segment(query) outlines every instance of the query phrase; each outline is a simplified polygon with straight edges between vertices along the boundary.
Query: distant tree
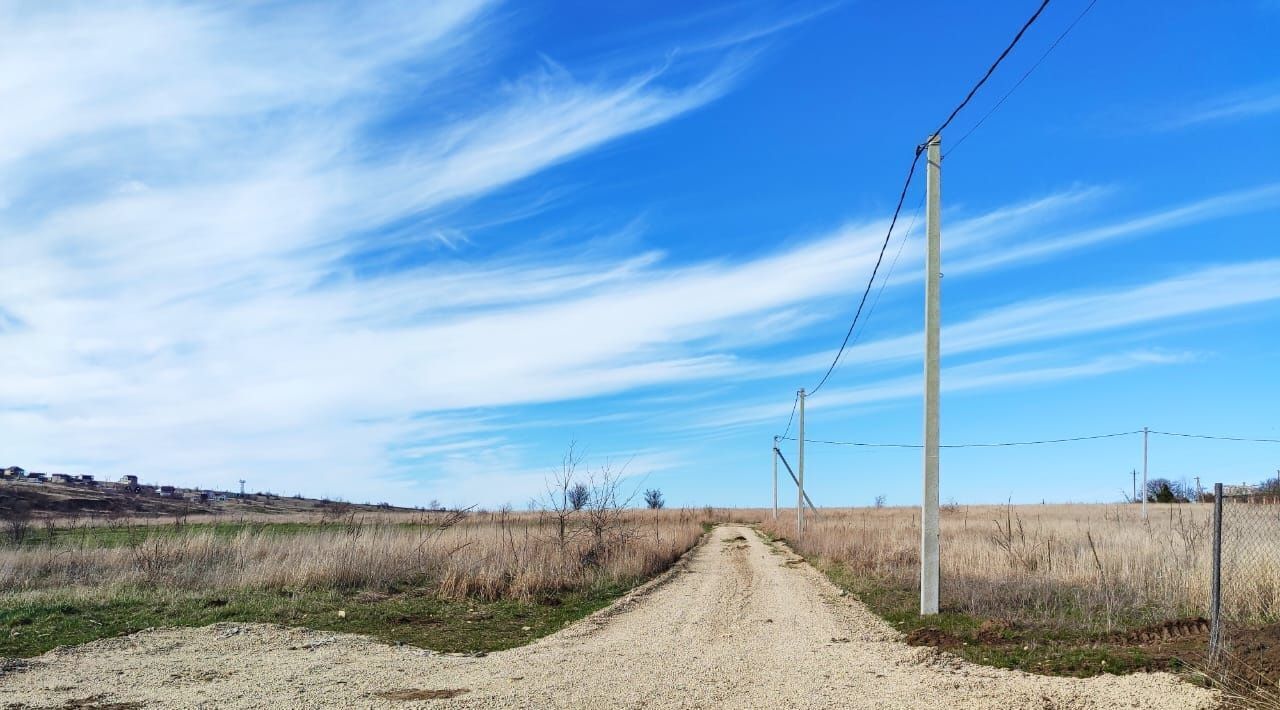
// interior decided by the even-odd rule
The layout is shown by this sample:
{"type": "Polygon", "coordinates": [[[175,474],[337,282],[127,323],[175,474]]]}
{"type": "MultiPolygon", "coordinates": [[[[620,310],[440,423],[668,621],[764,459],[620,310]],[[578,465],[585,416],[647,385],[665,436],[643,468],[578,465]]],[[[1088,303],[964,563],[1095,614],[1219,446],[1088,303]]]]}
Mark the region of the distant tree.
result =
{"type": "Polygon", "coordinates": [[[885,495],[881,494],[876,496],[874,500],[874,508],[881,508],[885,507],[886,499],[885,495]]]}
{"type": "Polygon", "coordinates": [[[433,498],[429,501],[427,505],[427,509],[431,511],[437,511],[442,510],[442,506],[439,500],[433,498]]]}
{"type": "Polygon", "coordinates": [[[663,508],[665,503],[662,493],[659,489],[647,489],[644,493],[644,500],[648,508],[655,510],[663,508]]]}
{"type": "Polygon", "coordinates": [[[660,489],[646,489],[643,494],[646,506],[654,512],[654,524],[655,546],[660,545],[659,524],[659,510],[663,508],[665,503],[660,489]]]}
{"type": "Polygon", "coordinates": [[[1189,502],[1187,487],[1183,484],[1162,478],[1148,480],[1146,490],[1148,502],[1163,503],[1184,503],[1189,502]]]}
{"type": "Polygon", "coordinates": [[[1276,477],[1265,479],[1258,484],[1259,492],[1266,495],[1280,495],[1280,470],[1276,477]]]}
{"type": "Polygon", "coordinates": [[[585,483],[580,482],[573,485],[568,489],[567,498],[569,505],[573,511],[579,511],[585,507],[589,500],[590,494],[590,490],[585,483]]]}

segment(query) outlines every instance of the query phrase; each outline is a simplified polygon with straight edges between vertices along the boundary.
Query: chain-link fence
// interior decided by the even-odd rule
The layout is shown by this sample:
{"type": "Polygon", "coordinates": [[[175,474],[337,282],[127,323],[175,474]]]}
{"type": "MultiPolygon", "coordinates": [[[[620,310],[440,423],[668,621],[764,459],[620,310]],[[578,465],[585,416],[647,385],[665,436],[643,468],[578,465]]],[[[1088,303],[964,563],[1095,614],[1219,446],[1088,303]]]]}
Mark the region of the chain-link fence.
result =
{"type": "Polygon", "coordinates": [[[1216,661],[1232,651],[1233,635],[1243,629],[1280,620],[1280,489],[1215,484],[1210,607],[1210,658],[1216,661]]]}

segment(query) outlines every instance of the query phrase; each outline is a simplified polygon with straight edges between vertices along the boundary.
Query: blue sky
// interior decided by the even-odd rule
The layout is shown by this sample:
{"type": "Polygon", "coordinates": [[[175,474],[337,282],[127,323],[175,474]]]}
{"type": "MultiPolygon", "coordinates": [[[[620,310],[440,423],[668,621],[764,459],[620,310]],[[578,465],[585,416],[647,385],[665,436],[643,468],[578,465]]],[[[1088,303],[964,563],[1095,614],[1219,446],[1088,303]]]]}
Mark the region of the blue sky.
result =
{"type": "MultiPolygon", "coordinates": [[[[967,3],[508,3],[477,0],[453,3],[0,3],[0,393],[0,464],[228,488],[244,477],[252,488],[369,500],[520,506],[539,490],[569,442],[663,490],[672,504],[765,505],[769,499],[769,438],[785,426],[795,390],[821,377],[858,301],[914,147],[948,113],[1035,7],[1031,2],[992,3],[979,15],[967,3]]],[[[1055,438],[1143,428],[1277,438],[1275,357],[1280,344],[1280,135],[1280,6],[1269,2],[1151,4],[1101,0],[1029,80],[944,162],[943,442],[1055,438]]],[[[833,378],[808,404],[808,435],[826,440],[919,441],[922,293],[921,180],[911,189],[876,308],[833,378]]],[[[941,497],[961,501],[1116,500],[1142,458],[1140,437],[1043,447],[943,452],[941,497]]],[[[919,502],[919,451],[813,446],[808,449],[808,488],[819,505],[919,502]]],[[[1152,476],[1255,481],[1280,468],[1280,446],[1152,438],[1152,476]]],[[[942,141],[948,149],[1007,91],[1087,3],[1056,0],[942,141]]]]}

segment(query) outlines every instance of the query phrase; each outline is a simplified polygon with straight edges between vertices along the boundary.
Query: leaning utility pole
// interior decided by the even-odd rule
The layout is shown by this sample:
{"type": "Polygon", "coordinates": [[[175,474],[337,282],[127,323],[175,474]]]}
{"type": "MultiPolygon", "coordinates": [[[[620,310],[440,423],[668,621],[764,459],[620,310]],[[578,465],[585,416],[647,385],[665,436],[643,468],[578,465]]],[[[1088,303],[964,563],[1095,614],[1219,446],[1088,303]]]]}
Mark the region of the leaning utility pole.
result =
{"type": "Polygon", "coordinates": [[[1148,448],[1149,428],[1144,426],[1143,435],[1143,466],[1142,509],[1142,517],[1145,521],[1147,517],[1148,480],[1148,448]]]}
{"type": "Polygon", "coordinates": [[[798,471],[797,486],[798,490],[797,503],[797,537],[803,533],[804,525],[804,504],[805,500],[804,483],[805,461],[805,391],[802,387],[798,392],[798,434],[797,438],[798,450],[798,471]]]}
{"type": "Polygon", "coordinates": [[[773,518],[775,521],[778,517],[778,449],[780,441],[780,437],[775,435],[773,438],[773,442],[771,451],[772,461],[773,497],[773,518]]]}
{"type": "Polygon", "coordinates": [[[924,615],[938,614],[939,608],[939,475],[940,325],[940,290],[941,268],[940,241],[940,135],[933,135],[927,142],[926,219],[927,244],[926,275],[924,432],[923,489],[921,529],[920,613],[924,615]]]}

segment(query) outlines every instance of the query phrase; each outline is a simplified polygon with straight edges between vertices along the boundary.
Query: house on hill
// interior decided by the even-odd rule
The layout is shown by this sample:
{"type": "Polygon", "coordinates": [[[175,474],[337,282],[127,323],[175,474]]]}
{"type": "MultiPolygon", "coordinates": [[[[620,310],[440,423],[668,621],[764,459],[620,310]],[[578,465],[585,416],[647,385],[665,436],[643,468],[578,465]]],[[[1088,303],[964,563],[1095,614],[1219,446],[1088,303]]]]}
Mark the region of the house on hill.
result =
{"type": "Polygon", "coordinates": [[[55,473],[50,476],[53,483],[72,484],[78,482],[78,477],[70,474],[60,473],[55,473]]]}
{"type": "Polygon", "coordinates": [[[22,478],[26,476],[25,470],[17,466],[11,466],[4,469],[0,469],[0,478],[9,479],[15,479],[22,478]]]}
{"type": "Polygon", "coordinates": [[[118,483],[132,488],[138,486],[138,476],[134,475],[124,475],[119,479],[118,483]]]}

